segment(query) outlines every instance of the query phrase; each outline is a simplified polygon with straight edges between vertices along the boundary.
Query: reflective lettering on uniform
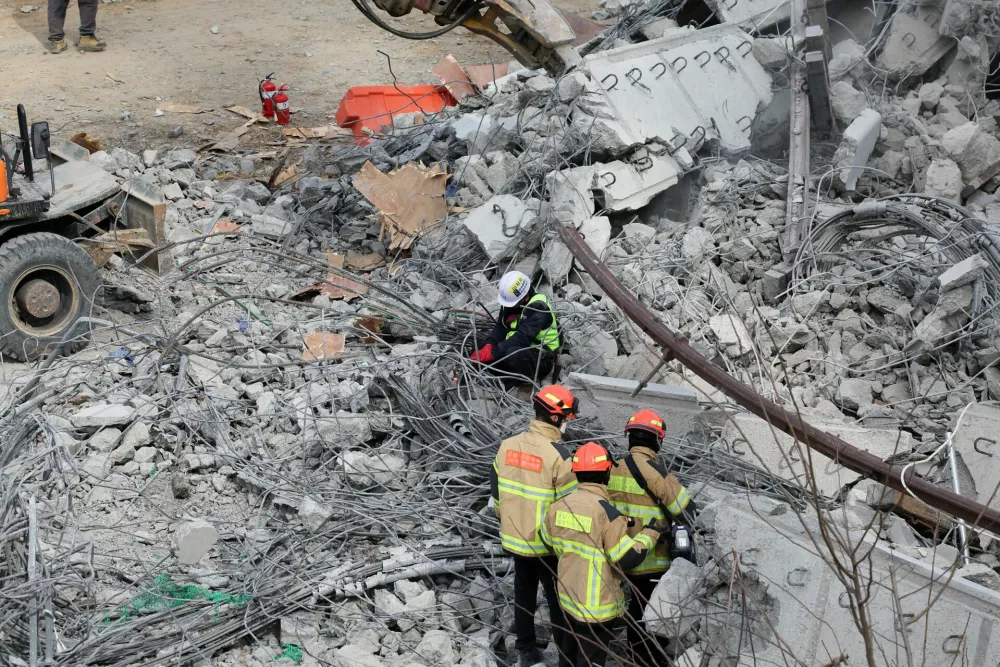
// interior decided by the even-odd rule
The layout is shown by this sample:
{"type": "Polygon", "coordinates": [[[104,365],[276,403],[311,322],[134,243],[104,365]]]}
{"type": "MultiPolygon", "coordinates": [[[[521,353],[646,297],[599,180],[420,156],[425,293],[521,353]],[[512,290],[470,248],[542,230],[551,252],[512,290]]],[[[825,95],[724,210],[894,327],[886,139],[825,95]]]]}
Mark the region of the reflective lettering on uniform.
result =
{"type": "Polygon", "coordinates": [[[541,472],[543,467],[543,459],[540,457],[511,449],[506,452],[505,461],[506,465],[535,472],[541,472]]]}
{"type": "Polygon", "coordinates": [[[591,532],[593,523],[591,517],[577,515],[570,512],[561,511],[557,511],[556,516],[556,526],[589,534],[591,532]]]}
{"type": "Polygon", "coordinates": [[[631,475],[625,476],[613,475],[610,480],[608,487],[610,492],[620,492],[643,496],[647,495],[641,487],[634,479],[631,475]]]}

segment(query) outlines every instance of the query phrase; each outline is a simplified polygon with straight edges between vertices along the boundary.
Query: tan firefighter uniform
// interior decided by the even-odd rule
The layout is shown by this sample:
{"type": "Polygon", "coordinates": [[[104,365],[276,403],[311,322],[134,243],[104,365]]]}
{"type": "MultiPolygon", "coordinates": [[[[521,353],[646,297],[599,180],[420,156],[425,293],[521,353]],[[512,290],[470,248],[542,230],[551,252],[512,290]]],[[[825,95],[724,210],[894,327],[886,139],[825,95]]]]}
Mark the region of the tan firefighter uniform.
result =
{"type": "MultiPolygon", "coordinates": [[[[618,511],[635,520],[636,526],[630,529],[630,534],[636,535],[642,526],[653,520],[666,522],[667,518],[660,504],[674,516],[679,516],[691,500],[686,488],[656,460],[656,451],[645,447],[632,447],[629,455],[634,461],[639,472],[643,475],[647,487],[657,498],[651,498],[636,481],[624,460],[616,461],[612,470],[612,475],[608,486],[611,502],[618,511]]],[[[642,564],[631,571],[632,575],[650,574],[666,572],[671,562],[668,544],[659,544],[654,550],[650,551],[642,564]]]]}
{"type": "Polygon", "coordinates": [[[642,552],[651,549],[659,537],[659,533],[647,528],[636,531],[636,536],[629,536],[628,519],[611,505],[607,487],[594,483],[583,483],[572,494],[552,504],[547,514],[543,537],[559,558],[557,586],[560,605],[565,613],[582,623],[604,623],[623,616],[626,608],[623,586],[624,574],[617,564],[631,552],[637,552],[630,560],[640,562],[642,552]]]}
{"type": "Polygon", "coordinates": [[[550,504],[573,491],[578,484],[572,470],[572,453],[560,443],[561,433],[559,428],[538,420],[532,420],[527,431],[501,442],[491,476],[491,492],[500,522],[501,541],[503,548],[514,554],[524,556],[547,556],[552,552],[541,540],[538,533],[550,504]]]}

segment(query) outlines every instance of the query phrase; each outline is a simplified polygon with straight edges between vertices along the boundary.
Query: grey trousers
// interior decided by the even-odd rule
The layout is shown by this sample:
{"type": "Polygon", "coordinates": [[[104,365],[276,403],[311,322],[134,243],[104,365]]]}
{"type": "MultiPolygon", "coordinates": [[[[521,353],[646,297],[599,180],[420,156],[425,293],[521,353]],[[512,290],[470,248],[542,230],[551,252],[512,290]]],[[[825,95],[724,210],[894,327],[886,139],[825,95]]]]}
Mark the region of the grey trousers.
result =
{"type": "MultiPolygon", "coordinates": [[[[64,39],[64,24],[70,0],[48,0],[48,15],[49,41],[60,41],[64,39]]],[[[97,27],[96,22],[99,0],[77,0],[80,16],[80,35],[95,35],[97,27]]]]}

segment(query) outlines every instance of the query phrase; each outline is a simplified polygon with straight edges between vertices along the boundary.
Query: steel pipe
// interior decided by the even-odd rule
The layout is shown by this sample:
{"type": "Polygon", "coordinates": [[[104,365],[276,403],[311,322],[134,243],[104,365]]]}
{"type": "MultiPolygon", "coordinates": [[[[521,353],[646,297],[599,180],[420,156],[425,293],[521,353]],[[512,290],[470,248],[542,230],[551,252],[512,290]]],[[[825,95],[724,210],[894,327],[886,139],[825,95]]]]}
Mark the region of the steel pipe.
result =
{"type": "Polygon", "coordinates": [[[698,352],[679,335],[656,318],[613,274],[597,257],[576,230],[556,222],[557,233],[578,262],[622,310],[626,316],[681,363],[746,409],[807,446],[867,478],[874,480],[903,493],[912,492],[916,498],[941,511],[964,520],[973,528],[977,527],[1000,534],[1000,512],[916,476],[911,466],[905,473],[905,487],[903,483],[903,470],[851,445],[842,439],[820,430],[804,421],[796,414],[763,397],[752,388],[740,382],[698,352]]]}

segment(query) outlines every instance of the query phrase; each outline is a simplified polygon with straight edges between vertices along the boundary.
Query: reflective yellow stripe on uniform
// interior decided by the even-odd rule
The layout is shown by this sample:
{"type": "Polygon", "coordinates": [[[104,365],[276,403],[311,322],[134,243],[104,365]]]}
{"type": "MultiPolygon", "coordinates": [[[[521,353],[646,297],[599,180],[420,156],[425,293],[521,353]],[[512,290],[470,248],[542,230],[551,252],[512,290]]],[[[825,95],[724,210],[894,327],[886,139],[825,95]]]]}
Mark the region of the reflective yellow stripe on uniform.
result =
{"type": "Polygon", "coordinates": [[[560,592],[559,599],[563,610],[572,615],[585,622],[602,622],[612,620],[620,617],[624,614],[625,605],[623,600],[616,601],[605,605],[588,605],[585,607],[580,606],[570,597],[560,592]]]}
{"type": "Polygon", "coordinates": [[[555,489],[555,493],[556,499],[560,499],[568,495],[577,489],[578,485],[577,479],[570,482],[562,486],[555,489]]]}
{"type": "Polygon", "coordinates": [[[644,574],[652,572],[663,572],[670,568],[672,560],[668,557],[662,557],[654,555],[651,551],[651,555],[647,556],[643,563],[629,571],[629,574],[644,574]]]}
{"type": "Polygon", "coordinates": [[[631,518],[647,520],[662,520],[666,519],[665,513],[657,506],[643,505],[636,505],[628,503],[618,502],[612,502],[613,506],[621,513],[631,518]]]}
{"type": "Polygon", "coordinates": [[[686,487],[682,487],[675,501],[668,505],[667,509],[675,516],[679,515],[686,507],[690,501],[690,497],[686,487]]]}
{"type": "Polygon", "coordinates": [[[652,539],[647,535],[641,533],[632,538],[627,535],[622,537],[608,555],[612,563],[620,560],[627,552],[638,544],[642,545],[648,550],[653,548],[653,544],[652,539]]]}
{"type": "MultiPolygon", "coordinates": [[[[544,303],[551,313],[552,318],[552,322],[550,326],[540,332],[536,337],[534,344],[548,349],[554,351],[558,349],[559,345],[559,337],[555,314],[552,310],[547,297],[543,294],[537,294],[529,300],[526,307],[533,303],[540,302],[544,303]]],[[[510,324],[510,330],[507,335],[506,340],[510,338],[516,334],[518,324],[520,319],[524,317],[523,310],[521,316],[510,324]]]]}
{"type": "Polygon", "coordinates": [[[531,500],[553,501],[557,499],[557,494],[556,490],[536,487],[504,478],[498,478],[498,490],[531,500]]]}
{"type": "Polygon", "coordinates": [[[501,534],[501,546],[505,549],[519,555],[530,556],[536,556],[540,555],[545,556],[550,554],[550,550],[541,539],[533,541],[528,541],[513,537],[505,534],[501,534]]]}

